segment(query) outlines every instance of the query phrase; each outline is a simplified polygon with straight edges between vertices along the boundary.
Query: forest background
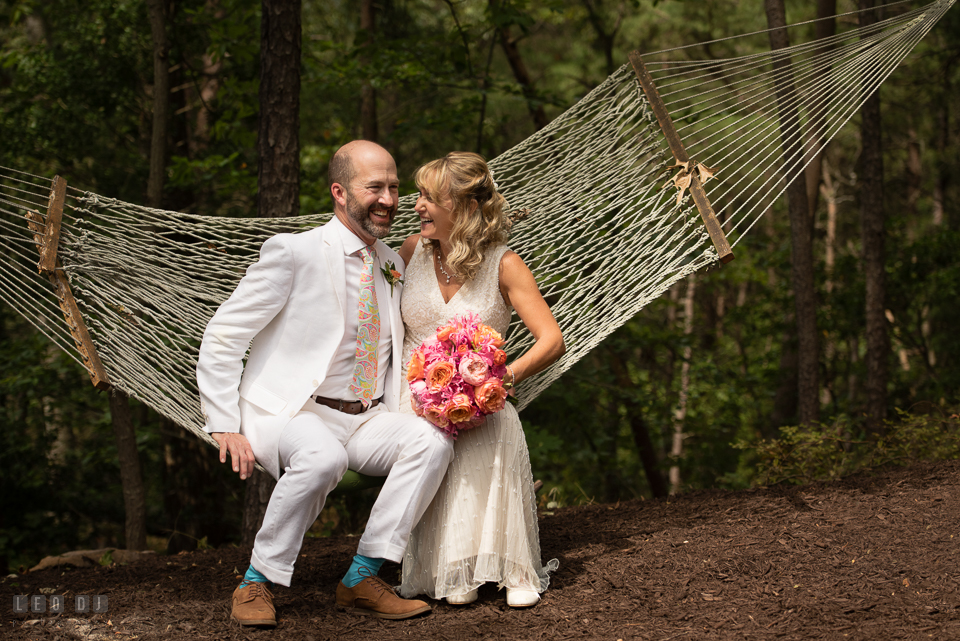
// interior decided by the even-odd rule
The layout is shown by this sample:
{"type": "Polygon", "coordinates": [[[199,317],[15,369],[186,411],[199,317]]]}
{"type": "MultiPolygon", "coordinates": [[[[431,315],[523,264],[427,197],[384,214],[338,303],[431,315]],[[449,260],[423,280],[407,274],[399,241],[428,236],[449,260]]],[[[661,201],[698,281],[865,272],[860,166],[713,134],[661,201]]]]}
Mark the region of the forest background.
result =
{"type": "MultiPolygon", "coordinates": [[[[812,180],[813,276],[816,301],[816,419],[798,414],[798,346],[791,267],[791,226],[784,197],[738,247],[736,261],[681,283],[614,333],[525,410],[522,416],[543,506],[647,498],[689,488],[737,488],[763,482],[836,476],[856,466],[914,457],[957,456],[955,419],[960,383],[960,266],[955,258],[960,232],[955,176],[959,174],[957,100],[960,15],[953,9],[880,89],[882,168],[865,168],[857,117],[832,142],[812,180]],[[861,206],[868,179],[882,186],[884,313],[888,342],[881,359],[886,371],[880,403],[869,394],[861,206]]],[[[403,195],[412,191],[416,166],[458,148],[493,158],[546,124],[627,61],[628,51],[650,52],[768,28],[761,0],[302,0],[299,137],[299,213],[330,212],[326,165],[340,144],[361,136],[378,140],[397,158],[403,195]]],[[[154,49],[150,10],[159,0],[0,0],[0,165],[48,176],[60,174],[75,186],[136,203],[147,203],[154,101],[154,49]]],[[[0,315],[0,560],[13,569],[68,549],[125,546],[123,491],[108,395],[94,390],[85,371],[5,306],[0,315]]],[[[169,100],[163,189],[152,196],[165,209],[234,217],[257,215],[261,1],[257,0],[165,0],[169,100]]],[[[130,401],[146,496],[147,541],[158,552],[238,543],[245,487],[208,448],[175,424],[130,401]]],[[[358,531],[375,490],[332,496],[310,535],[358,531]]],[[[813,19],[823,2],[786,1],[789,23],[813,19]]],[[[683,52],[697,58],[734,56],[734,45],[722,41],[683,52]]],[[[816,38],[815,25],[789,30],[793,42],[816,38]]],[[[838,32],[857,27],[853,14],[834,21],[838,32]]],[[[857,10],[848,0],[834,3],[837,14],[857,10]]]]}

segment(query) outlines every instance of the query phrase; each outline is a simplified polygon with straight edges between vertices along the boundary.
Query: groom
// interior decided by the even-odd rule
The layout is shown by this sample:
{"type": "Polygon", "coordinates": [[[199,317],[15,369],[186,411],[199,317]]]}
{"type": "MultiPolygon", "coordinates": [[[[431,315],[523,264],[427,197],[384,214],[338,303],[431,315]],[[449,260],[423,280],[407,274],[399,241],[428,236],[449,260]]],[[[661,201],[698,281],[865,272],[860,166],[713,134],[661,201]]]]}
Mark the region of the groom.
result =
{"type": "Polygon", "coordinates": [[[438,488],[453,454],[452,442],[424,420],[398,411],[403,327],[399,311],[401,283],[386,265],[402,270],[400,257],[379,240],[388,234],[398,206],[398,182],[395,161],[385,149],[368,141],[353,141],[339,149],[329,165],[335,216],[328,224],[302,233],[275,235],[263,244],[258,262],[251,265],[231,296],[222,304],[205,329],[196,370],[206,429],[220,445],[220,461],[230,452],[233,468],[244,480],[253,473],[255,459],[278,480],[254,544],[249,569],[233,595],[232,617],[243,625],[276,626],[270,583],[289,586],[304,534],[318,516],[326,497],[349,468],[366,475],[387,477],[359,543],[358,552],[336,592],[336,605],[350,612],[400,620],[430,610],[424,601],[401,599],[377,574],[384,560],[400,561],[410,534],[438,488]],[[251,346],[245,368],[242,358],[251,346]]]}

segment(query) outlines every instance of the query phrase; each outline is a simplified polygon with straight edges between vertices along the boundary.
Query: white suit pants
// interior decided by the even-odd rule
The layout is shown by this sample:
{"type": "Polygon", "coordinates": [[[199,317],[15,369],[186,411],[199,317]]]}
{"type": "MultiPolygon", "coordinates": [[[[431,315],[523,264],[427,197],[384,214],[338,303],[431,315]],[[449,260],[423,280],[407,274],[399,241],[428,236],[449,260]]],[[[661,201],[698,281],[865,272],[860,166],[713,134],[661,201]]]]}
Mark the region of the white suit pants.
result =
{"type": "Polygon", "coordinates": [[[400,562],[411,531],[429,505],[443,478],[453,455],[453,441],[425,420],[408,414],[390,413],[382,404],[362,414],[349,415],[315,403],[311,398],[284,428],[278,445],[282,474],[272,494],[253,549],[251,564],[272,582],[289,586],[304,535],[320,513],[328,493],[334,489],[348,468],[369,476],[388,476],[373,508],[358,547],[358,554],[400,562]]]}

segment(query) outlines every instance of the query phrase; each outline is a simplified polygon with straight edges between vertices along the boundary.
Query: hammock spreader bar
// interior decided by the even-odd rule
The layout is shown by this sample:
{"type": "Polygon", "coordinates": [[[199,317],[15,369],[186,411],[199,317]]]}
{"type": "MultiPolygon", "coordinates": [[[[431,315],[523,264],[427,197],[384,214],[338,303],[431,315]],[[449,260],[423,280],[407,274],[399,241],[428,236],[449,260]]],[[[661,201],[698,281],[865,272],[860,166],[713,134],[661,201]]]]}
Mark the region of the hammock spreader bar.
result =
{"type": "Polygon", "coordinates": [[[90,336],[70,287],[68,279],[57,257],[62,217],[67,185],[67,181],[59,176],[55,176],[52,183],[49,199],[46,221],[36,212],[27,213],[28,226],[37,239],[40,258],[38,265],[39,272],[45,275],[55,287],[59,305],[64,315],[65,321],[93,384],[98,390],[107,390],[112,387],[90,336]]]}
{"type": "Polygon", "coordinates": [[[629,54],[629,58],[642,88],[666,138],[669,146],[678,164],[686,163],[691,177],[690,189],[691,195],[717,251],[718,257],[722,264],[726,264],[735,258],[730,245],[725,235],[700,181],[694,170],[694,167],[669,114],[652,78],[642,60],[640,52],[635,50],[629,54]]]}
{"type": "Polygon", "coordinates": [[[53,273],[56,267],[57,255],[62,217],[67,185],[67,181],[59,176],[55,176],[52,183],[48,204],[46,224],[46,230],[40,250],[40,259],[38,267],[41,273],[53,273]]]}

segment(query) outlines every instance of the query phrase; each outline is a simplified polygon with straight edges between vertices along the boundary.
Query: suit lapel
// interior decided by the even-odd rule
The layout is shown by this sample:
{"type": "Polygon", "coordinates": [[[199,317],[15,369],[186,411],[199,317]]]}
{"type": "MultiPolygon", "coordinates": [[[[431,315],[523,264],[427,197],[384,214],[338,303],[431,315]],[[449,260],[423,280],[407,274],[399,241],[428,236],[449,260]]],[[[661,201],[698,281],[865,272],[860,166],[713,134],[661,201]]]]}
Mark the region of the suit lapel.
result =
{"type": "Polygon", "coordinates": [[[337,297],[342,314],[345,307],[345,271],[343,247],[339,235],[329,223],[322,228],[321,248],[337,297]]]}
{"type": "MultiPolygon", "coordinates": [[[[391,325],[393,376],[392,385],[387,385],[399,394],[401,364],[404,328],[400,311],[400,300],[403,286],[398,284],[394,286],[393,291],[390,297],[389,312],[391,325]]],[[[378,240],[375,244],[378,257],[378,269],[384,266],[392,253],[382,241],[378,240]]],[[[386,288],[390,292],[389,283],[386,288]]]]}
{"type": "MultiPolygon", "coordinates": [[[[385,283],[387,292],[391,292],[389,309],[391,326],[394,328],[402,328],[402,321],[400,315],[400,297],[402,286],[397,284],[391,289],[389,283],[385,283]]],[[[381,241],[377,239],[375,246],[377,253],[377,264],[375,269],[382,270],[388,260],[388,247],[381,241]]],[[[393,330],[393,337],[394,349],[397,350],[397,339],[398,333],[402,336],[402,332],[398,332],[393,330]]]]}

